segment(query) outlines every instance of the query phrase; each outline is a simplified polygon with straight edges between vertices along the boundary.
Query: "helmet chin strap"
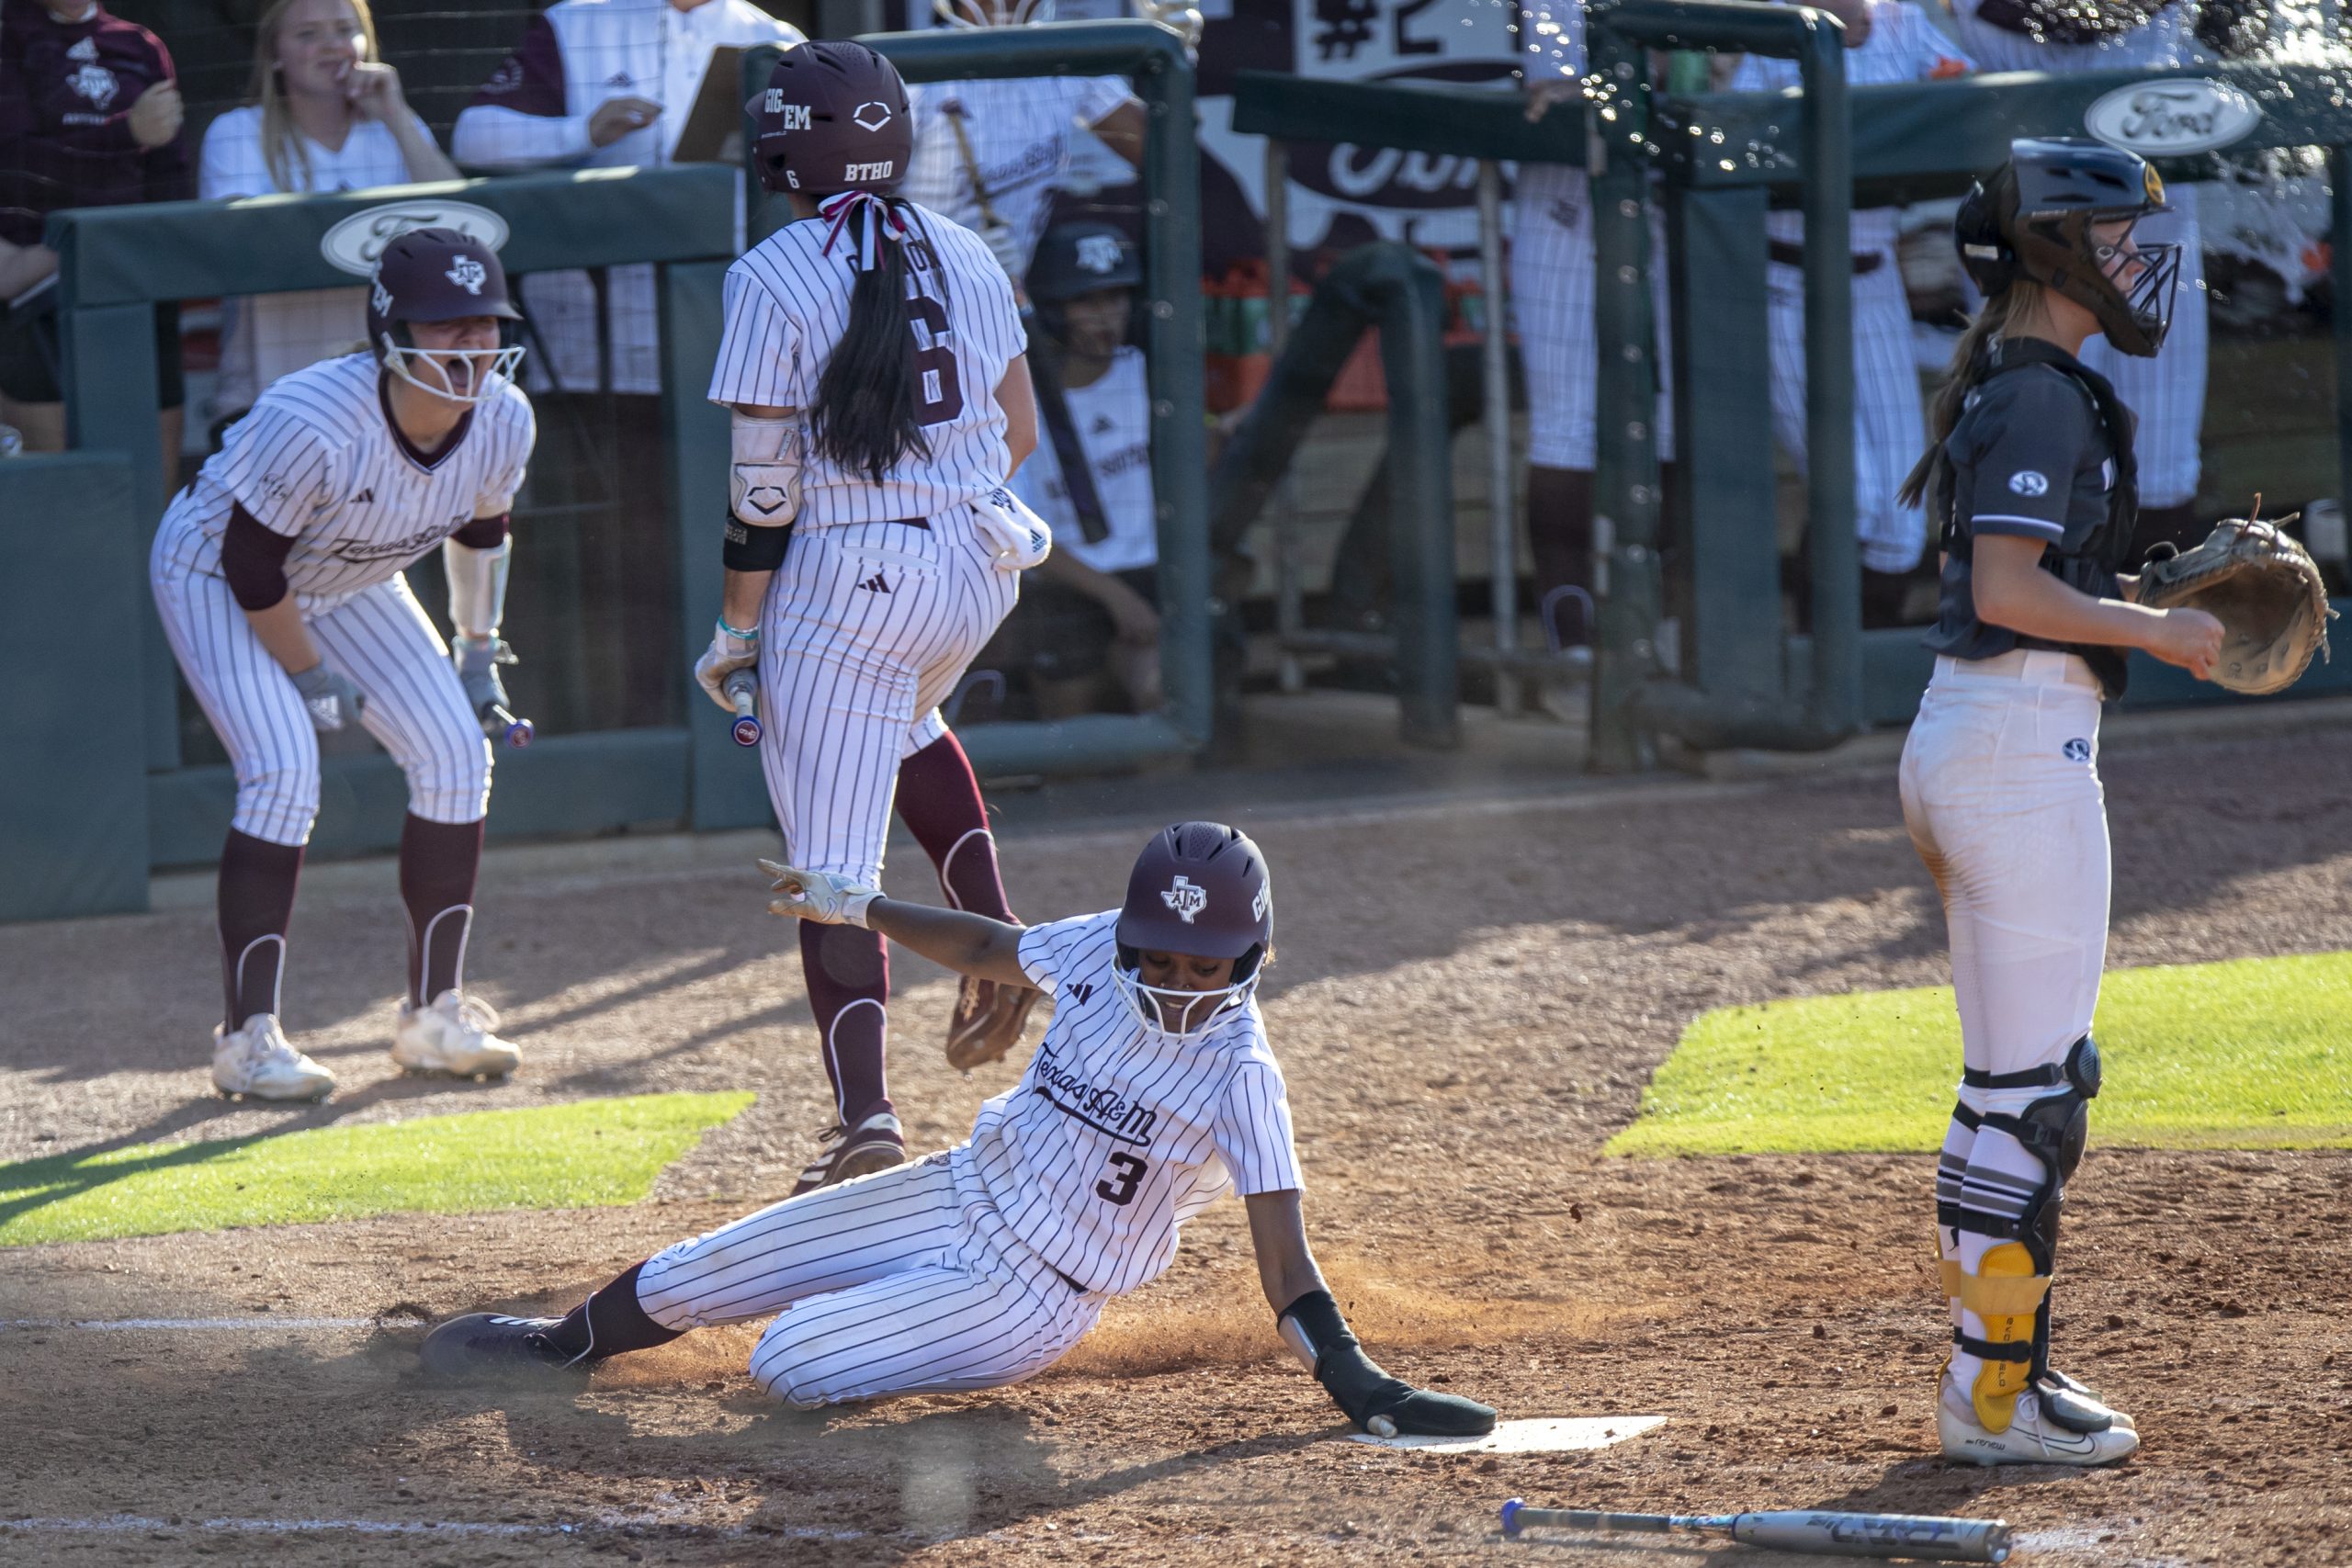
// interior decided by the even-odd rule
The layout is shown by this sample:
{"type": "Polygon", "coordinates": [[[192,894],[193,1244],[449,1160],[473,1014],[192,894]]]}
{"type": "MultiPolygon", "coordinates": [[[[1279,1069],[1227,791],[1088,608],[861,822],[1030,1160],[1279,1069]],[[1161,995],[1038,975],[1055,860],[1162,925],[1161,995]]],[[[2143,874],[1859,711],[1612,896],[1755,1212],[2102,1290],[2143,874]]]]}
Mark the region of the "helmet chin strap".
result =
{"type": "Polygon", "coordinates": [[[392,332],[383,333],[382,349],[383,365],[394,377],[431,397],[464,407],[472,407],[490,395],[497,380],[512,380],[525,351],[520,344],[487,349],[427,350],[397,342],[392,332]],[[432,360],[435,356],[464,357],[473,368],[471,393],[460,395],[450,383],[445,370],[432,360]],[[411,367],[411,356],[424,355],[440,381],[439,386],[418,377],[411,367]]]}

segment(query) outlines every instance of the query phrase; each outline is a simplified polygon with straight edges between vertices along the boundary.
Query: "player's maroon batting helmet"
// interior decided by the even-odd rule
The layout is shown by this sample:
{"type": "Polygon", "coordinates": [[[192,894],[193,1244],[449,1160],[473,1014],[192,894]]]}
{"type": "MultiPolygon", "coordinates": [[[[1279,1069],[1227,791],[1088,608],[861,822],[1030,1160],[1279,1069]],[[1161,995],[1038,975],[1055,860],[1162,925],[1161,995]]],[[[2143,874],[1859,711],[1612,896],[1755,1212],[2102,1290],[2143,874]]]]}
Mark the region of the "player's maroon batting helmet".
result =
{"type": "Polygon", "coordinates": [[[1166,828],[1147,845],[1135,864],[1115,930],[1117,952],[1113,978],[1132,1009],[1148,1027],[1173,1033],[1198,1034],[1246,999],[1259,977],[1273,938],[1271,877],[1263,854],[1247,835],[1224,824],[1193,820],[1166,828]],[[1193,991],[1149,987],[1140,981],[1140,956],[1146,951],[1236,961],[1229,983],[1218,991],[1193,991]],[[1189,1030],[1169,1030],[1168,1017],[1193,1022],[1189,1030]]]}
{"type": "Polygon", "coordinates": [[[512,378],[524,351],[518,344],[491,349],[438,350],[431,357],[445,361],[462,359],[471,369],[462,389],[440,368],[420,379],[412,362],[418,351],[410,325],[485,317],[519,321],[521,313],[512,305],[504,273],[494,249],[454,229],[435,227],[411,231],[390,241],[378,259],[368,297],[368,344],[390,373],[436,397],[469,404],[487,395],[493,377],[512,378]]]}
{"type": "Polygon", "coordinates": [[[755,165],[769,190],[820,196],[853,189],[881,190],[895,185],[905,174],[912,148],[912,124],[906,87],[894,65],[862,43],[820,39],[794,46],[781,53],[763,91],[746,107],[756,121],[755,165]]]}

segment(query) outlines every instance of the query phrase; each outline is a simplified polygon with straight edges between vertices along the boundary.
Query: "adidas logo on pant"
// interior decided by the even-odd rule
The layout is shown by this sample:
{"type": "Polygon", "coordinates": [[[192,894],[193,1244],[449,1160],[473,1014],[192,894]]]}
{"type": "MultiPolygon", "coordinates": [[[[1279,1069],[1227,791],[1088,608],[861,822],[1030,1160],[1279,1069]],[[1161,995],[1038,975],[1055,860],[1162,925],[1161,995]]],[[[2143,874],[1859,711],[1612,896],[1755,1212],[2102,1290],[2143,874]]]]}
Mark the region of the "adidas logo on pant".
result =
{"type": "Polygon", "coordinates": [[[891,591],[884,574],[878,570],[874,576],[858,583],[857,587],[862,590],[880,593],[888,593],[891,591]]]}

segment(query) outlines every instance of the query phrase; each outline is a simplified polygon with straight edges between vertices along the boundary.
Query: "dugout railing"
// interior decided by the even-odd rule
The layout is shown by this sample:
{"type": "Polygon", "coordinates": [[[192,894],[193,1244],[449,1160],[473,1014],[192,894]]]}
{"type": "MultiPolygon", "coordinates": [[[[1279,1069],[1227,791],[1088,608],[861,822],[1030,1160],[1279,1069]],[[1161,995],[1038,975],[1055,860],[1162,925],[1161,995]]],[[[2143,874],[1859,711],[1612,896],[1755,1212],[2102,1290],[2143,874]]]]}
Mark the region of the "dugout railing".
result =
{"type": "MultiPolygon", "coordinates": [[[[1215,592],[1208,539],[1198,155],[1193,131],[1193,67],[1176,31],[1156,22],[1127,19],[1046,24],[1010,28],[871,34],[858,39],[888,58],[910,84],[970,79],[1125,75],[1148,113],[1142,187],[1144,344],[1151,408],[1150,464],[1158,526],[1164,709],[1152,715],[1091,715],[1060,721],[1009,721],[970,726],[957,732],[982,772],[1049,773],[1102,771],[1195,753],[1208,739],[1213,726],[1215,592]]],[[[744,175],[749,232],[759,236],[785,220],[786,204],[765,192],[752,171],[748,119],[744,175]]],[[[764,86],[779,50],[763,45],[743,55],[744,99],[764,86]]]]}

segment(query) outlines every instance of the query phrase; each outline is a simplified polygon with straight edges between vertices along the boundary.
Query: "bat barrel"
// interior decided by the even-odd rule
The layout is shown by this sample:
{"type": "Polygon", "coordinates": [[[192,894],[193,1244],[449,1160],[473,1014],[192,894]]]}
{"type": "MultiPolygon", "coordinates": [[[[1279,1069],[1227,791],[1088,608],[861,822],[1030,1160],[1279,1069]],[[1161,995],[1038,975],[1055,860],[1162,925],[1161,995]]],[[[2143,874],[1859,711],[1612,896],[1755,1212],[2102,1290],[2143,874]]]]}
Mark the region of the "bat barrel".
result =
{"type": "Polygon", "coordinates": [[[2011,1531],[2006,1521],[1944,1517],[1791,1510],[1722,1516],[1669,1516],[1530,1507],[1515,1497],[1502,1506],[1503,1533],[1515,1539],[1528,1526],[1610,1532],[1666,1533],[1679,1531],[1733,1538],[1752,1546],[1799,1553],[2002,1564],[2012,1550],[2011,1531]]]}

